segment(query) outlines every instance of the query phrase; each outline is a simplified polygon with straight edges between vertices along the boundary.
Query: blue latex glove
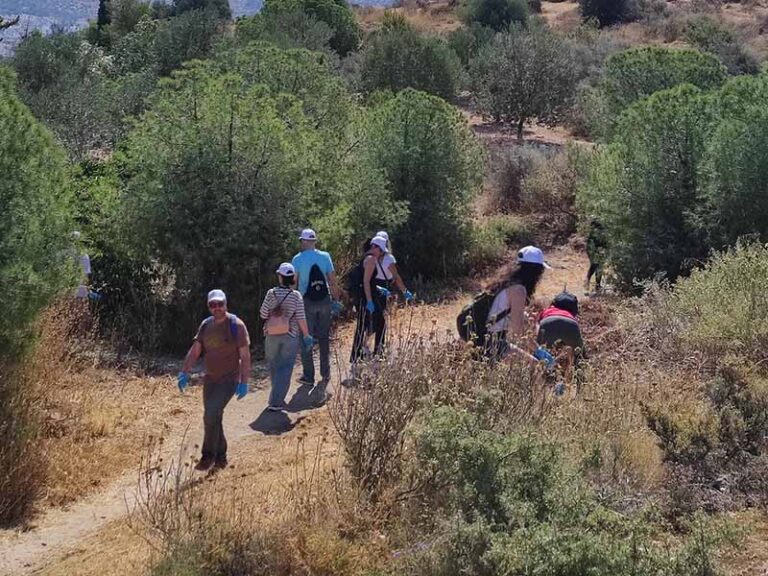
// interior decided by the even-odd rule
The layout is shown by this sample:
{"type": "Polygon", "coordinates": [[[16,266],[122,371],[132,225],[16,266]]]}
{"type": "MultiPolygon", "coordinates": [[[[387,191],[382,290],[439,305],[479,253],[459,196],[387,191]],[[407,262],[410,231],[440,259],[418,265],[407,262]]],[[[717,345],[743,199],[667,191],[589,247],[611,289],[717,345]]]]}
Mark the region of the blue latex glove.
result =
{"type": "Polygon", "coordinates": [[[371,301],[368,301],[366,305],[366,309],[369,313],[373,314],[375,312],[376,308],[375,304],[371,301]]]}
{"type": "Polygon", "coordinates": [[[310,335],[308,335],[303,337],[303,345],[306,350],[311,350],[314,344],[314,338],[310,335]]]}
{"type": "Polygon", "coordinates": [[[553,368],[555,365],[555,359],[548,351],[541,347],[539,347],[534,353],[533,355],[537,360],[544,361],[547,368],[553,368]]]}
{"type": "Polygon", "coordinates": [[[343,311],[344,307],[341,301],[333,301],[331,304],[331,314],[335,316],[340,314],[343,311]]]}
{"type": "Polygon", "coordinates": [[[185,372],[181,371],[178,375],[177,382],[178,389],[183,393],[189,384],[189,375],[185,372]]]}
{"type": "Polygon", "coordinates": [[[562,382],[558,382],[560,383],[557,383],[554,389],[554,394],[557,396],[563,396],[565,392],[565,384],[562,382]]]}
{"type": "Polygon", "coordinates": [[[240,400],[245,397],[248,392],[248,386],[246,382],[239,382],[236,387],[235,394],[238,400],[240,400]]]}
{"type": "Polygon", "coordinates": [[[381,296],[382,295],[384,298],[388,298],[392,295],[391,294],[390,290],[381,286],[377,286],[377,290],[381,296]]]}
{"type": "Polygon", "coordinates": [[[413,301],[414,297],[413,293],[408,290],[407,289],[404,293],[404,298],[406,302],[410,302],[413,301]]]}

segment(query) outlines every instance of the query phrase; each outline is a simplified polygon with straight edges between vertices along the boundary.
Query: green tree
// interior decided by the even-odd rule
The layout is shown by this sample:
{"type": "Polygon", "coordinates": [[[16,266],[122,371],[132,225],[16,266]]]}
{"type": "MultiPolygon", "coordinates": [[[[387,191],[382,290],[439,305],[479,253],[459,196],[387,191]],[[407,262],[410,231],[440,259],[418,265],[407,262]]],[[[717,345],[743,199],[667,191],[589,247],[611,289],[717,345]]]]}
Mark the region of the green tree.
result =
{"type": "Polygon", "coordinates": [[[205,11],[221,19],[231,19],[232,15],[229,0],[174,0],[173,3],[174,10],[173,11],[175,15],[180,15],[192,11],[200,10],[205,11]]]}
{"type": "Polygon", "coordinates": [[[578,0],[583,20],[589,20],[593,19],[597,21],[601,27],[629,21],[637,18],[638,13],[638,9],[636,0],[578,0]]]}
{"type": "Polygon", "coordinates": [[[604,223],[609,240],[613,267],[624,289],[634,289],[634,279],[648,279],[660,274],[672,280],[690,271],[695,264],[707,257],[710,247],[709,233],[704,219],[705,209],[700,192],[699,171],[714,113],[699,89],[690,85],[684,85],[670,90],[659,92],[631,107],[622,118],[612,142],[598,154],[587,181],[579,196],[582,213],[591,214],[604,223]]]}
{"type": "Polygon", "coordinates": [[[110,23],[108,28],[111,41],[114,42],[134,30],[142,18],[149,18],[150,11],[150,7],[148,3],[137,0],[110,0],[108,4],[109,17],[110,23]]]}
{"type": "Polygon", "coordinates": [[[5,298],[5,312],[0,319],[0,432],[3,442],[0,452],[0,526],[12,525],[30,515],[44,482],[44,457],[39,444],[37,410],[39,399],[31,383],[25,381],[18,369],[19,360],[34,342],[33,324],[41,310],[56,296],[75,284],[75,253],[72,248],[74,224],[65,155],[52,136],[20,101],[15,92],[15,78],[7,68],[0,67],[0,171],[4,176],[0,182],[0,286],[5,298]]]}
{"type": "Polygon", "coordinates": [[[471,202],[482,181],[482,159],[479,147],[460,112],[439,98],[408,88],[370,112],[365,145],[367,161],[382,171],[391,189],[394,200],[406,202],[409,212],[407,221],[395,230],[394,241],[398,248],[398,258],[410,273],[433,277],[447,276],[460,271],[463,265],[470,227],[469,217],[471,202]]]}
{"type": "Polygon", "coordinates": [[[477,106],[481,113],[492,116],[498,121],[509,122],[516,126],[518,139],[522,139],[525,122],[535,119],[543,123],[554,123],[561,120],[574,95],[578,77],[574,72],[575,64],[569,45],[547,28],[538,25],[525,29],[515,25],[499,35],[481,51],[471,65],[471,70],[477,106]]]}
{"type": "Polygon", "coordinates": [[[391,25],[386,25],[370,37],[364,52],[361,76],[361,83],[366,92],[371,93],[377,90],[391,90],[396,92],[409,87],[439,96],[447,100],[453,100],[457,92],[461,65],[457,56],[442,38],[423,36],[406,23],[391,25]]]}
{"type": "Polygon", "coordinates": [[[349,6],[344,0],[266,0],[262,10],[265,17],[271,18],[278,13],[302,11],[329,26],[333,33],[330,42],[331,48],[343,57],[358,49],[361,39],[361,31],[356,19],[349,6]]]}
{"type": "Polygon", "coordinates": [[[613,55],[608,59],[601,89],[605,97],[608,110],[608,123],[616,122],[621,112],[635,102],[656,92],[686,83],[708,90],[721,86],[727,78],[727,72],[723,65],[714,56],[694,50],[657,47],[643,47],[630,49],[613,55]]]}
{"type": "Polygon", "coordinates": [[[7,175],[0,182],[0,250],[3,256],[0,262],[0,284],[7,298],[7,313],[0,320],[0,358],[14,358],[29,343],[31,323],[42,308],[72,280],[73,263],[67,251],[72,241],[71,234],[73,230],[71,195],[68,187],[65,157],[52,136],[32,115],[28,108],[20,102],[15,92],[15,79],[8,69],[0,67],[0,173],[7,175]]]}
{"type": "Polygon", "coordinates": [[[155,36],[153,45],[154,53],[154,60],[158,73],[162,76],[166,76],[175,70],[179,69],[183,63],[195,59],[205,59],[213,53],[220,31],[219,22],[203,10],[191,10],[182,13],[162,23],[155,36]]]}
{"type": "Polygon", "coordinates": [[[299,9],[292,10],[276,10],[238,19],[236,26],[236,37],[239,45],[246,45],[255,41],[269,42],[285,49],[296,48],[303,48],[313,51],[330,51],[330,41],[333,36],[333,31],[326,23],[299,9]]]}
{"type": "Polygon", "coordinates": [[[689,21],[685,33],[686,40],[699,49],[717,56],[726,67],[731,75],[756,74],[761,70],[757,58],[742,45],[732,31],[722,26],[709,16],[700,16],[689,21]]]}
{"type": "Polygon", "coordinates": [[[504,30],[513,24],[526,25],[528,18],[528,4],[526,0],[469,0],[464,17],[467,23],[476,23],[482,26],[498,31],[504,30]]]}

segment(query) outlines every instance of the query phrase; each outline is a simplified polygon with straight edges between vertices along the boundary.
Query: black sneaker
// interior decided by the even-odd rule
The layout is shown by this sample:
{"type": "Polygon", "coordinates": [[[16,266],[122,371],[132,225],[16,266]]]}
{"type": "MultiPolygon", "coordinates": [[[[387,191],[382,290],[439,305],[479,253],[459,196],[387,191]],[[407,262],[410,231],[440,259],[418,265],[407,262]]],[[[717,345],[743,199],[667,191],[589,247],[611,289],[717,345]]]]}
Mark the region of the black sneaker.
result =
{"type": "Polygon", "coordinates": [[[279,405],[269,405],[267,408],[268,411],[275,412],[280,412],[286,410],[287,406],[285,404],[281,404],[279,405]]]}
{"type": "Polygon", "coordinates": [[[310,387],[314,386],[314,381],[307,379],[303,376],[301,377],[300,377],[298,381],[300,385],[306,386],[310,386],[310,387]]]}
{"type": "Polygon", "coordinates": [[[213,465],[213,468],[217,470],[221,470],[227,468],[228,464],[227,459],[222,459],[224,460],[216,460],[213,465]]]}
{"type": "Polygon", "coordinates": [[[195,466],[195,470],[200,471],[206,471],[212,467],[214,463],[213,459],[206,457],[202,457],[195,466]]]}

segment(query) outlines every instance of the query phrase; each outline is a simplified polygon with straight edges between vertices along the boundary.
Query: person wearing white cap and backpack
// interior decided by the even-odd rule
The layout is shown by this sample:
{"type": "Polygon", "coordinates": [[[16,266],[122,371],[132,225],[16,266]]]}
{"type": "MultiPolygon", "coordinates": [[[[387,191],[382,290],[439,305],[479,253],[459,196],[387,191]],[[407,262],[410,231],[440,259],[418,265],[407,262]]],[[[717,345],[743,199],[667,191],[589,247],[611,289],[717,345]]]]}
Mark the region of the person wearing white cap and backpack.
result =
{"type": "Polygon", "coordinates": [[[391,285],[393,284],[401,291],[406,302],[411,302],[415,296],[407,289],[396,265],[396,259],[392,251],[388,233],[382,230],[376,233],[375,237],[383,238],[386,242],[387,246],[387,253],[384,254],[381,261],[381,265],[376,271],[376,277],[377,281],[384,281],[386,284],[385,288],[388,292],[391,285]]]}
{"type": "MultiPolygon", "coordinates": [[[[330,355],[330,335],[332,316],[339,313],[343,307],[339,301],[339,289],[332,259],[329,253],[316,248],[318,237],[313,229],[305,229],[300,233],[301,251],[293,257],[292,264],[295,268],[297,289],[303,298],[305,314],[310,333],[319,346],[320,379],[313,395],[320,402],[324,401],[326,389],[331,378],[330,355]]],[[[315,367],[312,348],[302,350],[302,375],[299,380],[304,386],[315,386],[315,367]]]]}
{"type": "Polygon", "coordinates": [[[267,292],[260,309],[260,317],[264,319],[265,345],[265,354],[269,367],[271,382],[271,391],[268,404],[268,411],[280,411],[286,408],[285,399],[290,387],[291,378],[300,343],[304,350],[311,350],[313,342],[305,316],[304,301],[300,292],[294,289],[296,275],[294,266],[289,263],[282,263],[277,270],[278,285],[267,292]]]}
{"type": "Polygon", "coordinates": [[[225,468],[227,464],[227,444],[223,428],[223,412],[232,397],[236,395],[239,401],[247,394],[251,365],[249,334],[245,325],[237,316],[228,312],[226,296],[222,290],[215,289],[208,293],[207,302],[211,315],[203,321],[199,327],[193,343],[185,358],[182,370],[178,376],[178,388],[183,394],[190,381],[189,372],[202,354],[204,358],[205,372],[203,391],[204,413],[204,438],[202,446],[202,456],[195,468],[202,471],[212,468],[225,468]]]}

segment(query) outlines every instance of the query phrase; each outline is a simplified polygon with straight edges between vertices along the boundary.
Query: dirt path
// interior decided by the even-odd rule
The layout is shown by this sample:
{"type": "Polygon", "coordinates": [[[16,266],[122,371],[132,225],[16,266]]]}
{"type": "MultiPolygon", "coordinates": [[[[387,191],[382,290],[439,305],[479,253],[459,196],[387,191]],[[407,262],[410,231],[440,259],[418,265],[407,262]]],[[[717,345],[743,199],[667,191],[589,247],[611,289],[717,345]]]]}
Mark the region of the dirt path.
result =
{"type": "MultiPolygon", "coordinates": [[[[129,471],[107,488],[64,509],[51,509],[41,516],[32,529],[21,533],[7,531],[0,534],[0,575],[11,575],[37,573],[44,567],[65,561],[68,567],[63,573],[70,574],[92,573],[85,563],[77,562],[77,556],[92,553],[89,539],[108,539],[117,530],[128,509],[136,502],[138,464],[137,469],[129,471]]],[[[289,445],[298,434],[320,437],[328,432],[330,425],[326,410],[303,409],[300,402],[294,412],[276,414],[264,412],[268,394],[268,380],[262,376],[255,383],[250,394],[241,401],[232,401],[225,414],[225,427],[230,446],[230,460],[235,466],[222,474],[238,474],[237,460],[256,459],[259,463],[252,482],[264,484],[269,481],[279,481],[287,472],[280,467],[287,464],[286,455],[289,445]]],[[[551,251],[547,256],[554,269],[546,274],[536,297],[546,301],[565,286],[582,297],[582,278],[587,266],[585,256],[568,248],[551,251]]],[[[425,332],[430,330],[453,331],[456,314],[468,299],[468,295],[461,295],[454,300],[435,305],[416,306],[409,321],[414,331],[425,332]]],[[[198,404],[189,421],[189,433],[182,445],[185,430],[175,429],[166,439],[162,453],[164,459],[179,458],[195,458],[201,438],[201,415],[200,389],[192,391],[190,401],[198,404]]],[[[335,366],[334,380],[338,382],[339,366],[344,366],[352,329],[347,324],[340,329],[334,344],[335,366]]],[[[295,385],[289,395],[290,399],[296,391],[295,385]]]]}

